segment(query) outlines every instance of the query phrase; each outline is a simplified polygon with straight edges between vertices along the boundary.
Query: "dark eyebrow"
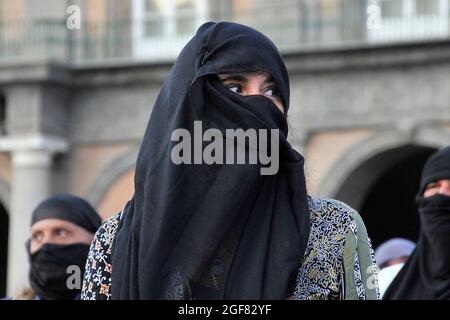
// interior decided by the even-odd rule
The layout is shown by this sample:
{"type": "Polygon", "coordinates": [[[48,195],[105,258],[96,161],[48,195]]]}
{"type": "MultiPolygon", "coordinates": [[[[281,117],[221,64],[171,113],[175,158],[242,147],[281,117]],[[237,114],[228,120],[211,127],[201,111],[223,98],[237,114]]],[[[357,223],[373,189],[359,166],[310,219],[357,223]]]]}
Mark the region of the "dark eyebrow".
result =
{"type": "Polygon", "coordinates": [[[267,80],[264,80],[263,85],[268,84],[272,84],[276,85],[276,84],[273,78],[271,76],[265,79],[267,80]]]}

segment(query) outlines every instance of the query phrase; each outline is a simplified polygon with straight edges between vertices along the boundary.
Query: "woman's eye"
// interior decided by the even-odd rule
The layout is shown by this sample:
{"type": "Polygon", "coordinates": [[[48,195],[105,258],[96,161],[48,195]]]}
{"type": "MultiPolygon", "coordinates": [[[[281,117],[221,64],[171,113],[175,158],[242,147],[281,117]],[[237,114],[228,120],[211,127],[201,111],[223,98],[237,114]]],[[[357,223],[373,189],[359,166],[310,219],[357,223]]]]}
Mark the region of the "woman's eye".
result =
{"type": "Polygon", "coordinates": [[[59,237],[66,237],[68,233],[67,230],[62,229],[58,229],[57,231],[56,229],[56,235],[59,237]]]}
{"type": "Polygon", "coordinates": [[[430,192],[437,192],[438,188],[439,188],[439,184],[435,183],[431,183],[429,184],[428,184],[425,190],[426,193],[430,194],[430,192]]]}
{"type": "Polygon", "coordinates": [[[240,86],[236,85],[228,85],[227,88],[231,91],[238,94],[241,92],[240,86]]]}
{"type": "Polygon", "coordinates": [[[269,88],[264,91],[264,93],[265,95],[273,97],[278,97],[278,91],[274,88],[269,88]]]}
{"type": "Polygon", "coordinates": [[[437,183],[432,183],[428,184],[428,185],[426,189],[429,189],[427,190],[432,189],[433,189],[438,187],[437,183]]]}
{"type": "Polygon", "coordinates": [[[43,238],[43,234],[41,233],[37,233],[32,235],[32,240],[37,241],[41,241],[43,238]]]}

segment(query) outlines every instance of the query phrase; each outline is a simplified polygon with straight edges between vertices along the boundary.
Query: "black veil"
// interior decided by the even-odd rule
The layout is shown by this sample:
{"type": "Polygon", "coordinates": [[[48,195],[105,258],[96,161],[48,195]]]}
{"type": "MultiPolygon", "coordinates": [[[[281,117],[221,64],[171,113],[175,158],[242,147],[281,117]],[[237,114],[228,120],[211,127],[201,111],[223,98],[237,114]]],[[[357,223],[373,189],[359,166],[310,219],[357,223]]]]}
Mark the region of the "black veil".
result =
{"type": "Polygon", "coordinates": [[[428,184],[440,180],[450,179],[450,146],[434,154],[427,162],[422,173],[421,186],[417,199],[419,207],[421,230],[415,250],[386,291],[382,299],[389,300],[450,300],[450,196],[438,194],[425,198],[423,194],[428,184]]]}
{"type": "Polygon", "coordinates": [[[271,75],[279,89],[286,111],[289,105],[289,81],[285,65],[276,47],[266,36],[251,28],[233,23],[205,23],[181,52],[162,88],[154,106],[137,159],[135,178],[135,194],[126,206],[113,247],[111,299],[284,299],[291,293],[309,236],[309,213],[303,166],[304,158],[287,143],[287,128],[286,115],[281,113],[270,99],[262,96],[241,96],[226,89],[218,80],[217,74],[250,71],[263,71],[271,75]],[[217,164],[175,165],[171,160],[171,150],[175,143],[171,141],[171,133],[180,127],[194,133],[194,121],[202,121],[203,130],[214,128],[223,132],[227,129],[278,129],[280,167],[276,175],[260,175],[260,164],[217,164]]]}

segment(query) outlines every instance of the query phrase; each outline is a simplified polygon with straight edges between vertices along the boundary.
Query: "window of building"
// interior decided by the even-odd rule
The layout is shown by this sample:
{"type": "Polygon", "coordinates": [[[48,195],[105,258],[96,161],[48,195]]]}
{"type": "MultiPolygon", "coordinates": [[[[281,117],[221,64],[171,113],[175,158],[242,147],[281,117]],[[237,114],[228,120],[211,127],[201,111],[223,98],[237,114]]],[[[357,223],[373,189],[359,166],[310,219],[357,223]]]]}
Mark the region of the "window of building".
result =
{"type": "Polygon", "coordinates": [[[144,28],[144,35],[148,38],[174,37],[179,36],[191,35],[195,32],[196,24],[196,19],[198,15],[198,6],[202,1],[190,0],[146,0],[143,2],[144,10],[143,18],[144,28]]]}
{"type": "Polygon", "coordinates": [[[175,57],[201,24],[207,21],[209,0],[133,0],[133,55],[138,58],[156,59],[160,58],[169,59],[175,57]]]}
{"type": "Polygon", "coordinates": [[[163,34],[163,26],[165,13],[166,9],[164,5],[161,1],[151,0],[145,0],[144,3],[144,36],[149,38],[154,37],[161,37],[163,34]]]}
{"type": "Polygon", "coordinates": [[[439,12],[439,0],[416,0],[416,14],[419,15],[437,15],[439,12]]]}
{"type": "Polygon", "coordinates": [[[403,1],[401,0],[382,0],[380,4],[382,17],[387,18],[401,17],[403,14],[403,1]]]}

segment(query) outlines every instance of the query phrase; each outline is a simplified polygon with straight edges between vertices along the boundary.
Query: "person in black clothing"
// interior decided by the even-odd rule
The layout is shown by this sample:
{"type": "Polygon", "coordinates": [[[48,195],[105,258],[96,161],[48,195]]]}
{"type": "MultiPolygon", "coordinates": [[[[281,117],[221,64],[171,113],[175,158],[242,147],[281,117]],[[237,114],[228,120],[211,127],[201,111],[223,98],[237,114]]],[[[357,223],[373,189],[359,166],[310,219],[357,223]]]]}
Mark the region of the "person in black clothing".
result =
{"type": "Polygon", "coordinates": [[[25,289],[13,299],[42,300],[70,300],[79,298],[81,287],[81,283],[89,247],[95,233],[101,224],[101,218],[92,206],[83,199],[71,195],[61,194],[49,198],[40,203],[32,213],[31,230],[31,238],[27,241],[26,248],[29,255],[30,266],[29,275],[29,280],[31,288],[25,289]]]}
{"type": "Polygon", "coordinates": [[[450,300],[450,146],[432,155],[427,162],[422,173],[421,186],[417,198],[419,206],[421,229],[418,243],[415,250],[404,266],[388,288],[383,298],[387,300],[450,300]]]}

